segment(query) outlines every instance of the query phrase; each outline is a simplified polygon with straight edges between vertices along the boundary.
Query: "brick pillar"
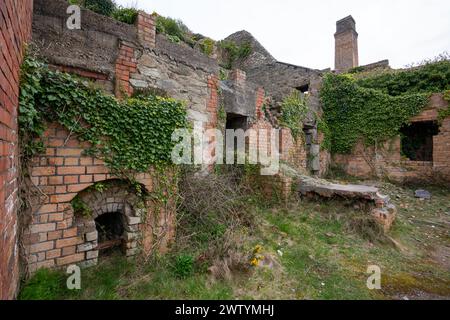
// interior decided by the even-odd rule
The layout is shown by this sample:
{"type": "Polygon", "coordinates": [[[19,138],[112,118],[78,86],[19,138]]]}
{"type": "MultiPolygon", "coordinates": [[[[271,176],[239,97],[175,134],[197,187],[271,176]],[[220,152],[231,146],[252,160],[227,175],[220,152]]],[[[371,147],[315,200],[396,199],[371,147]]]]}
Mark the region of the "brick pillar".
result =
{"type": "Polygon", "coordinates": [[[208,77],[208,78],[209,100],[208,98],[207,107],[208,118],[209,122],[206,125],[206,129],[213,129],[217,127],[218,121],[218,77],[213,74],[208,77]]]}
{"type": "Polygon", "coordinates": [[[138,37],[141,45],[147,48],[155,48],[156,44],[156,28],[155,17],[143,11],[139,11],[138,16],[136,20],[136,25],[138,32],[138,37]]]}
{"type": "MultiPolygon", "coordinates": [[[[207,102],[207,107],[208,121],[205,125],[205,130],[217,129],[218,123],[218,99],[219,101],[218,92],[218,77],[212,73],[208,78],[208,82],[209,98],[207,102]]],[[[210,162],[204,169],[210,172],[212,172],[214,168],[214,158],[216,155],[215,151],[217,143],[217,140],[214,133],[213,135],[212,133],[207,135],[208,148],[206,151],[207,156],[210,157],[210,162]]]]}
{"type": "Polygon", "coordinates": [[[241,87],[245,85],[246,81],[246,72],[243,71],[239,69],[234,69],[230,74],[230,80],[232,80],[236,85],[241,87]]]}
{"type": "Polygon", "coordinates": [[[137,72],[137,62],[135,58],[135,51],[134,47],[130,44],[123,42],[121,42],[119,46],[119,53],[116,61],[115,72],[115,94],[117,98],[122,98],[124,94],[131,96],[133,92],[133,88],[130,84],[130,74],[137,72]]]}
{"type": "Polygon", "coordinates": [[[18,187],[17,174],[19,165],[18,160],[18,126],[17,117],[18,111],[20,67],[22,60],[24,43],[30,41],[33,5],[33,0],[0,0],[0,7],[0,130],[0,300],[13,299],[17,292],[19,276],[19,258],[18,235],[19,231],[17,214],[18,206],[18,187]]]}
{"type": "Polygon", "coordinates": [[[337,22],[337,30],[335,34],[335,67],[336,71],[340,72],[344,72],[355,67],[359,66],[358,49],[358,33],[356,32],[355,21],[352,16],[349,16],[337,22]]]}
{"type": "Polygon", "coordinates": [[[256,96],[256,119],[259,120],[263,119],[264,117],[264,113],[262,109],[263,106],[265,102],[265,92],[263,88],[258,88],[256,96]]]}

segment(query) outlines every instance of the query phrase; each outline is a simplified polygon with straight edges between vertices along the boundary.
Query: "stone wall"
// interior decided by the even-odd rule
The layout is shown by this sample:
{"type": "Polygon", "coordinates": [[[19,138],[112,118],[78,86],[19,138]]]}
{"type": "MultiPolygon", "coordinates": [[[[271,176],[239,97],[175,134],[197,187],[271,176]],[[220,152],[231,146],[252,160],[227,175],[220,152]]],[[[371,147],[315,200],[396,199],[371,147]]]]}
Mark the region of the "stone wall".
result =
{"type": "Polygon", "coordinates": [[[24,50],[24,45],[29,41],[31,33],[31,19],[33,4],[32,0],[15,1],[11,0],[1,0],[0,5],[0,300],[15,298],[19,277],[19,251],[17,242],[19,234],[19,230],[17,213],[18,207],[18,174],[19,168],[18,157],[19,153],[18,146],[18,125],[17,121],[20,67],[24,50]]]}
{"type": "Polygon", "coordinates": [[[129,47],[135,47],[139,45],[138,33],[135,26],[125,24],[85,9],[81,9],[81,30],[69,30],[66,26],[66,22],[69,16],[66,12],[68,5],[66,0],[34,0],[33,27],[33,38],[34,48],[40,56],[52,65],[64,68],[70,67],[73,73],[79,73],[88,72],[103,75],[103,80],[99,81],[109,92],[113,93],[115,88],[116,63],[119,57],[119,48],[124,41],[129,47]]]}
{"type": "MultiPolygon", "coordinates": [[[[98,255],[97,242],[94,219],[103,214],[113,212],[122,212],[127,221],[124,248],[128,256],[137,254],[137,239],[141,239],[143,252],[148,255],[154,247],[164,252],[174,235],[175,217],[175,207],[170,206],[156,210],[156,204],[149,202],[143,208],[138,206],[135,193],[126,188],[119,188],[117,184],[100,193],[88,188],[99,182],[107,184],[121,179],[111,174],[103,161],[83,155],[83,151],[90,145],[80,142],[65,129],[57,124],[49,124],[42,140],[46,148],[46,153],[32,159],[30,175],[34,197],[30,223],[24,233],[25,254],[27,259],[28,272],[32,273],[39,268],[61,266],[76,263],[86,266],[96,264],[98,255]],[[93,214],[86,218],[75,214],[71,202],[78,194],[88,205],[93,214]],[[141,225],[144,220],[148,222],[149,226],[141,225]],[[158,241],[161,246],[153,246],[158,241]],[[154,220],[157,216],[161,220],[154,220]]],[[[145,191],[151,194],[158,183],[151,172],[137,175],[136,180],[141,183],[145,191]]]]}
{"type": "Polygon", "coordinates": [[[206,125],[214,121],[214,117],[208,109],[211,95],[210,91],[211,87],[209,84],[211,78],[217,78],[219,72],[219,68],[216,61],[189,47],[184,45],[172,43],[163,36],[159,34],[156,38],[156,47],[152,49],[148,48],[142,50],[137,53],[137,72],[130,74],[130,82],[135,90],[157,89],[165,92],[171,97],[185,102],[188,108],[188,115],[190,120],[202,122],[206,125]]]}
{"type": "MultiPolygon", "coordinates": [[[[351,154],[347,155],[333,155],[333,165],[338,166],[348,174],[357,177],[365,178],[370,177],[386,177],[401,182],[415,180],[445,180],[450,181],[450,117],[442,121],[439,128],[439,134],[433,137],[433,161],[412,161],[401,156],[401,141],[399,136],[376,147],[365,147],[361,142],[356,146],[351,154]]],[[[431,97],[428,105],[423,112],[410,120],[412,123],[419,122],[438,121],[439,110],[448,108],[448,103],[443,98],[441,94],[434,94],[431,97]]]]}
{"type": "Polygon", "coordinates": [[[84,9],[81,14],[82,30],[69,30],[65,28],[67,1],[57,0],[48,3],[43,0],[37,0],[35,5],[33,27],[33,40],[40,56],[60,70],[78,74],[93,80],[101,85],[108,91],[121,98],[124,94],[131,95],[137,90],[157,89],[172,97],[186,102],[190,120],[203,122],[205,126],[215,120],[208,109],[210,94],[209,81],[211,77],[218,77],[219,67],[217,61],[192,48],[185,44],[171,42],[163,35],[156,35],[154,17],[144,12],[140,12],[135,26],[124,24],[84,9]]]}
{"type": "Polygon", "coordinates": [[[320,110],[320,106],[318,94],[321,83],[320,79],[321,75],[319,71],[280,62],[266,65],[246,70],[248,80],[257,84],[265,88],[267,95],[271,96],[273,100],[273,107],[279,109],[281,103],[285,97],[292,93],[292,91],[301,88],[305,86],[309,86],[310,102],[311,108],[317,112],[320,110]]]}

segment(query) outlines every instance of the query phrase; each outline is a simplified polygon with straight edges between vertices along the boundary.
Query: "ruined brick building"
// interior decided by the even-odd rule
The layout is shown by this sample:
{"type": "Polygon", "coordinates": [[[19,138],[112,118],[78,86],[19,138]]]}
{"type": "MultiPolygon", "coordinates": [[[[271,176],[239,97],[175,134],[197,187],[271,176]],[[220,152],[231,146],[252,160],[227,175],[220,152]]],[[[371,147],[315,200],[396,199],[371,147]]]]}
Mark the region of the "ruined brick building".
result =
{"type": "MultiPolygon", "coordinates": [[[[1,145],[0,226],[0,298],[6,299],[15,297],[19,275],[19,252],[23,254],[27,273],[46,267],[58,267],[76,263],[86,266],[95,265],[103,242],[95,224],[113,212],[122,224],[120,241],[127,256],[134,256],[141,245],[145,253],[155,250],[165,251],[174,235],[175,208],[169,208],[155,216],[151,202],[142,209],[130,188],[113,176],[102,161],[83,155],[84,145],[58,125],[50,123],[42,139],[47,151],[32,161],[31,181],[43,194],[32,210],[31,222],[26,227],[18,225],[18,130],[17,125],[19,74],[24,45],[32,40],[40,57],[46,60],[52,68],[84,77],[100,85],[106,91],[119,97],[125,92],[131,95],[135,90],[150,88],[162,90],[172,97],[187,102],[189,120],[203,122],[205,129],[218,127],[218,111],[222,103],[226,111],[226,128],[272,128],[278,126],[277,119],[282,99],[293,90],[308,94],[312,113],[322,113],[319,96],[322,75],[329,70],[316,70],[277,61],[252,35],[242,30],[226,39],[238,44],[251,43],[252,53],[245,59],[236,62],[227,80],[220,80],[220,59],[184,44],[171,42],[165,35],[156,33],[154,17],[144,12],[140,12],[135,25],[128,25],[82,9],[82,30],[68,30],[65,26],[67,15],[67,1],[24,0],[17,6],[17,1],[7,0],[0,3],[1,44],[0,59],[0,141],[1,145]],[[75,196],[82,197],[95,214],[92,218],[75,217],[71,203],[75,196]],[[102,181],[110,186],[108,192],[100,193],[88,188],[94,184],[102,181]],[[19,249],[18,232],[23,234],[23,247],[19,249]],[[151,218],[145,224],[140,217],[144,215],[151,218]]],[[[359,176],[369,176],[374,167],[358,147],[351,155],[331,155],[320,147],[322,138],[313,115],[304,122],[305,141],[296,141],[287,129],[282,129],[279,150],[282,160],[301,172],[324,175],[332,162],[342,164],[348,173],[359,176]]],[[[401,159],[399,139],[393,141],[388,154],[375,154],[377,172],[383,168],[391,176],[401,180],[407,176],[427,174],[436,169],[450,177],[450,117],[432,135],[432,155],[426,155],[418,161],[401,159]]],[[[349,17],[337,22],[335,71],[342,72],[358,66],[358,36],[353,18],[349,17]]],[[[448,107],[443,99],[436,94],[425,112],[413,120],[419,125],[437,121],[437,109],[448,107]]],[[[279,175],[269,182],[269,186],[279,184],[285,193],[291,192],[292,179],[279,175]]],[[[139,181],[148,193],[153,193],[156,182],[150,174],[141,174],[139,181]]],[[[387,60],[363,68],[389,67],[387,60]]]]}

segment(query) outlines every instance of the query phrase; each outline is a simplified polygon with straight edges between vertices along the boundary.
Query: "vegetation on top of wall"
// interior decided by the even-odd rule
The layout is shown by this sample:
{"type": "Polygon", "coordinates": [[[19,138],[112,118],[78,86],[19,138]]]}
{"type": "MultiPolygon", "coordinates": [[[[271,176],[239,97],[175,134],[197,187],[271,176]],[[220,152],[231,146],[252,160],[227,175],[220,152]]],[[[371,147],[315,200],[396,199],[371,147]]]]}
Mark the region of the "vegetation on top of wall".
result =
{"type": "Polygon", "coordinates": [[[294,138],[297,139],[302,132],[303,128],[303,122],[306,118],[309,110],[306,98],[297,90],[293,90],[291,94],[284,99],[282,103],[281,110],[280,125],[283,127],[289,128],[294,138]]]}
{"type": "Polygon", "coordinates": [[[435,93],[442,92],[446,90],[450,90],[450,57],[443,56],[432,62],[426,62],[419,66],[404,70],[387,70],[374,75],[369,73],[357,80],[357,84],[362,87],[376,89],[392,96],[397,96],[409,93],[435,93]]]}
{"type": "Polygon", "coordinates": [[[79,5],[99,14],[113,18],[121,22],[129,24],[134,24],[137,18],[138,14],[138,9],[131,7],[124,7],[116,5],[115,1],[111,0],[69,0],[69,3],[79,5]]]}
{"type": "Polygon", "coordinates": [[[121,101],[97,88],[91,83],[71,75],[50,70],[46,65],[28,56],[23,62],[21,79],[19,124],[21,141],[24,157],[28,159],[42,152],[42,143],[36,143],[44,132],[46,123],[58,123],[67,129],[70,135],[77,137],[81,141],[87,141],[92,146],[86,150],[86,154],[104,160],[107,166],[115,173],[125,173],[129,171],[146,172],[151,165],[167,164],[171,163],[171,152],[175,144],[171,139],[173,131],[178,128],[183,128],[187,126],[186,109],[182,103],[172,99],[155,96],[142,96],[138,98],[129,98],[121,101]]]}
{"type": "Polygon", "coordinates": [[[200,48],[205,55],[210,56],[214,53],[214,50],[216,43],[213,39],[207,38],[206,38],[199,42],[200,46],[200,48]]]}
{"type": "Polygon", "coordinates": [[[218,47],[224,51],[225,55],[225,63],[221,66],[227,69],[231,69],[234,63],[238,60],[242,60],[246,58],[251,55],[253,49],[250,43],[246,42],[241,45],[236,44],[236,42],[229,40],[223,40],[218,43],[218,47]]]}
{"type": "Polygon", "coordinates": [[[181,20],[162,16],[155,13],[152,14],[156,17],[156,29],[157,33],[164,34],[168,37],[168,39],[172,41],[177,43],[182,41],[192,45],[193,40],[191,35],[192,33],[189,29],[181,20]]]}
{"type": "Polygon", "coordinates": [[[420,113],[427,104],[429,97],[429,93],[407,93],[402,95],[392,96],[378,89],[366,88],[361,86],[352,74],[338,75],[329,73],[324,78],[321,96],[324,112],[324,118],[331,133],[331,152],[342,154],[350,153],[360,139],[367,145],[375,145],[399,134],[400,128],[412,118],[420,113]]]}
{"type": "Polygon", "coordinates": [[[118,6],[113,12],[111,16],[113,18],[118,21],[133,25],[136,21],[138,16],[138,10],[134,8],[133,8],[118,6]]]}

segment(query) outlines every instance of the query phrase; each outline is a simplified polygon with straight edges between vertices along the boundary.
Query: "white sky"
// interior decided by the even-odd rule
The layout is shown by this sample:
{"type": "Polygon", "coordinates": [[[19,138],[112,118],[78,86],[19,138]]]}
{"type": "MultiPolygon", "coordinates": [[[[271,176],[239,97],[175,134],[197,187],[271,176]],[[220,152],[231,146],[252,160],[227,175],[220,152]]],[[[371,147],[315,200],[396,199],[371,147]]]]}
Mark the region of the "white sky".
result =
{"type": "Polygon", "coordinates": [[[350,14],[355,18],[359,35],[359,56],[361,65],[389,58],[392,67],[396,68],[437,56],[445,51],[450,52],[450,0],[269,0],[115,0],[120,5],[133,5],[150,13],[155,11],[162,15],[180,19],[194,32],[220,40],[237,31],[246,30],[252,33],[269,51],[277,60],[312,68],[323,69],[334,66],[334,35],[336,21],[350,14]]]}

